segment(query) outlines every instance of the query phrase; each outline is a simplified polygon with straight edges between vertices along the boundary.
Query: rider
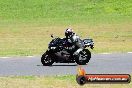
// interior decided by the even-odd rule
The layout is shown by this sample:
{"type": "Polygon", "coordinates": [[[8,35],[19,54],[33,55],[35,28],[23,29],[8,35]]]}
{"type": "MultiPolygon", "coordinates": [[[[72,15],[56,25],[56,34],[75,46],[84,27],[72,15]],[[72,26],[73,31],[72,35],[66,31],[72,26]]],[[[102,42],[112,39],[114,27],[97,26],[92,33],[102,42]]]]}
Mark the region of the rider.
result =
{"type": "Polygon", "coordinates": [[[69,29],[66,29],[65,33],[66,39],[68,42],[69,43],[72,45],[77,47],[78,48],[73,54],[73,55],[78,56],[80,52],[84,49],[84,45],[82,41],[79,36],[76,35],[71,28],[67,28],[69,29]]]}

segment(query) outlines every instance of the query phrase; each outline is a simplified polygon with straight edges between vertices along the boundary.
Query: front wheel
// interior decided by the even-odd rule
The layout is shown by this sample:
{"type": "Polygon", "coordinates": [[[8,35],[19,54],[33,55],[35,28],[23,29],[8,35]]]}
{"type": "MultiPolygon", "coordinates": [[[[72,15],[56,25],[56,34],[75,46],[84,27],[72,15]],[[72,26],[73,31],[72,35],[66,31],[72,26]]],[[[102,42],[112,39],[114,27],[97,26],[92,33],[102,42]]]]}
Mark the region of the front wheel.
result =
{"type": "Polygon", "coordinates": [[[82,52],[81,51],[79,55],[75,57],[76,63],[80,65],[86,65],[89,61],[91,57],[91,53],[88,49],[84,49],[82,52]]]}
{"type": "Polygon", "coordinates": [[[41,58],[41,63],[45,66],[51,66],[54,62],[52,58],[48,53],[44,53],[41,58]]]}

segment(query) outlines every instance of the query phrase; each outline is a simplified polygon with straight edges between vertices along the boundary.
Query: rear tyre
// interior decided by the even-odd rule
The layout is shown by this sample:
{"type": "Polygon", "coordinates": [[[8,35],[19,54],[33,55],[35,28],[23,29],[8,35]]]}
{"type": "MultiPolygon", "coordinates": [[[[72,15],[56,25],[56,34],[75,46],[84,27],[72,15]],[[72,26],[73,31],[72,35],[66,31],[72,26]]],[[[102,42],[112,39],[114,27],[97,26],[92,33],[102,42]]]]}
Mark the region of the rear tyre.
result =
{"type": "Polygon", "coordinates": [[[49,54],[45,53],[44,53],[41,58],[41,62],[43,65],[44,66],[51,66],[54,62],[52,58],[49,54]]]}
{"type": "Polygon", "coordinates": [[[91,53],[88,49],[84,49],[79,55],[75,57],[76,63],[80,65],[86,65],[89,61],[91,57],[91,53]]]}

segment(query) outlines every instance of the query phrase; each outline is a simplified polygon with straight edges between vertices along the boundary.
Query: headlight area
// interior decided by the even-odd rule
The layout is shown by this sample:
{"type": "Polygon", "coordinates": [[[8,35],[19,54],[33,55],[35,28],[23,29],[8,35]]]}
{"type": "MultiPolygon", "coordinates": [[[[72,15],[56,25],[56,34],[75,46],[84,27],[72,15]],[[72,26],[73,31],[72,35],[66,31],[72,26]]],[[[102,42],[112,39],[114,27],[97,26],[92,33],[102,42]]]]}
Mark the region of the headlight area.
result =
{"type": "Polygon", "coordinates": [[[56,47],[49,47],[49,49],[56,49],[56,47]]]}

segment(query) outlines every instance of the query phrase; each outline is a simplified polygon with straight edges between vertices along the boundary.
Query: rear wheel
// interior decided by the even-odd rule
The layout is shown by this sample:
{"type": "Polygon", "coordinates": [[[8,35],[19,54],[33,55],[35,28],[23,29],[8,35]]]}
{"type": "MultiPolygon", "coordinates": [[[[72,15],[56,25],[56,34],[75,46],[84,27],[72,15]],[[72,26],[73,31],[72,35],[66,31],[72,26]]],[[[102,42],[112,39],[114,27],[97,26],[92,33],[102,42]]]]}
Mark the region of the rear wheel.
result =
{"type": "Polygon", "coordinates": [[[44,53],[41,58],[41,63],[45,66],[51,66],[54,62],[51,56],[46,53],[44,53]]]}
{"type": "Polygon", "coordinates": [[[75,57],[76,63],[80,65],[86,65],[89,61],[91,57],[91,53],[88,49],[84,49],[79,55],[75,57]]]}

